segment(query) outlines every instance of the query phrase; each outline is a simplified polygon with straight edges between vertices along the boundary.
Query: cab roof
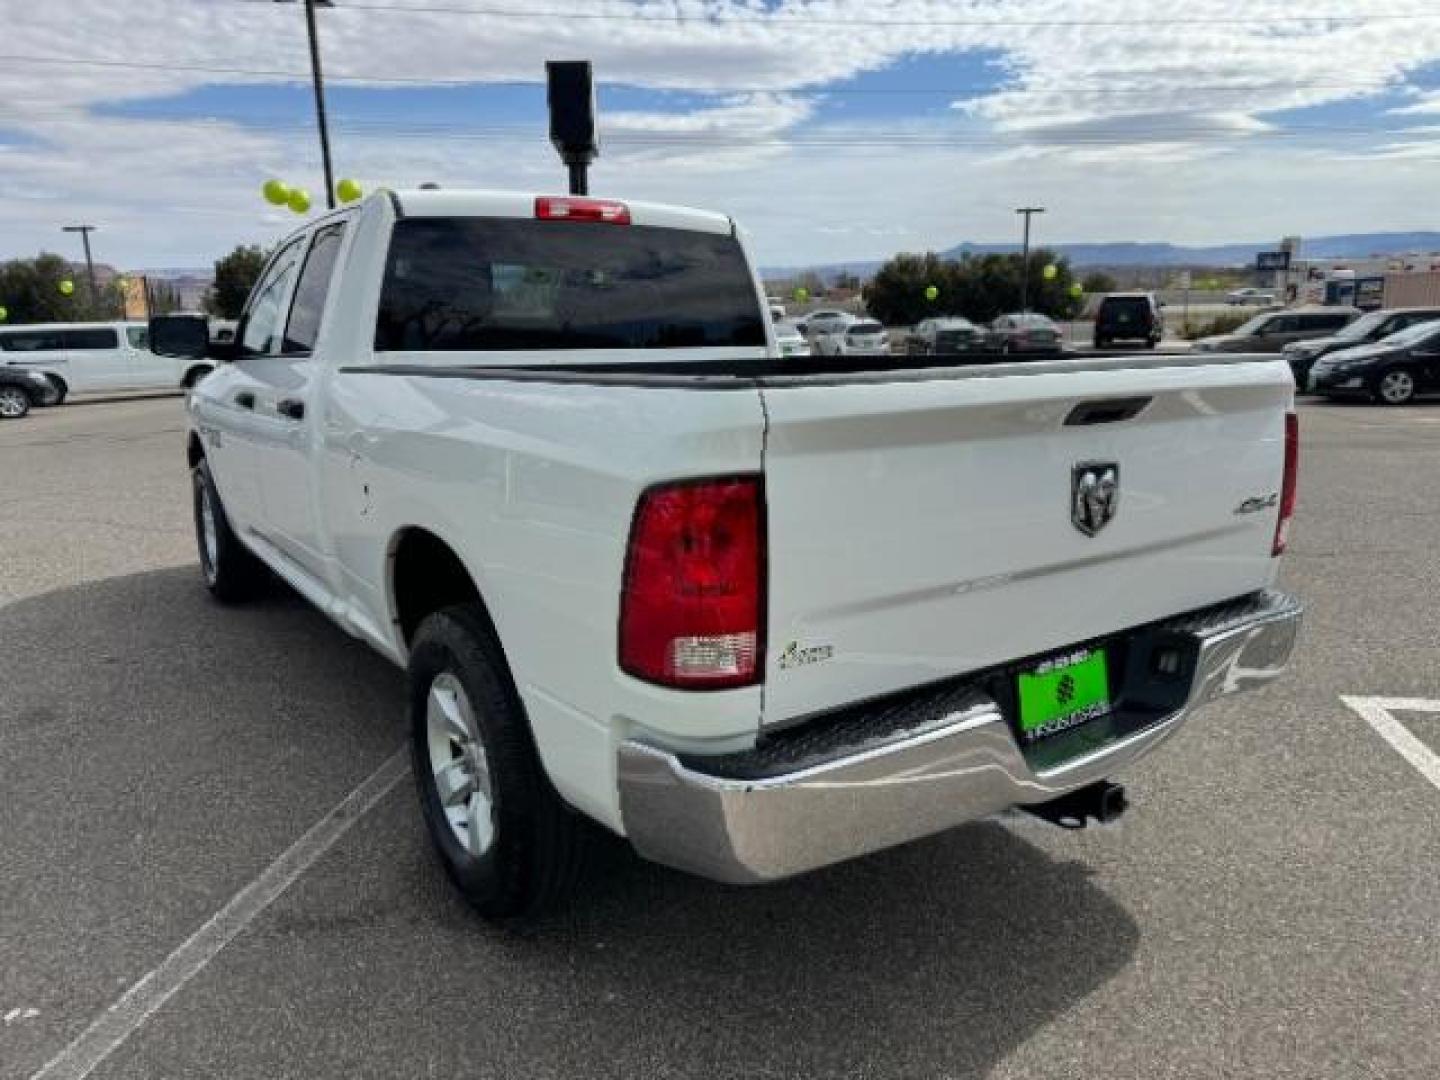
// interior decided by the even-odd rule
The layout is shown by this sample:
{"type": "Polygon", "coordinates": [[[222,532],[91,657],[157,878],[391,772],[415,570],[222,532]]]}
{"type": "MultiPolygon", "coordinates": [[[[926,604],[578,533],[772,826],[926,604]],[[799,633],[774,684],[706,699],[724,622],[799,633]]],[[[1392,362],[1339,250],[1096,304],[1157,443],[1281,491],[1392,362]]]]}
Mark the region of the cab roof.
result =
{"type": "Polygon", "coordinates": [[[600,195],[586,196],[570,196],[560,192],[522,192],[459,188],[453,189],[412,189],[389,191],[388,195],[400,217],[501,217],[535,219],[537,198],[590,200],[622,203],[628,209],[632,224],[722,234],[734,234],[734,222],[725,214],[693,208],[600,195]]]}

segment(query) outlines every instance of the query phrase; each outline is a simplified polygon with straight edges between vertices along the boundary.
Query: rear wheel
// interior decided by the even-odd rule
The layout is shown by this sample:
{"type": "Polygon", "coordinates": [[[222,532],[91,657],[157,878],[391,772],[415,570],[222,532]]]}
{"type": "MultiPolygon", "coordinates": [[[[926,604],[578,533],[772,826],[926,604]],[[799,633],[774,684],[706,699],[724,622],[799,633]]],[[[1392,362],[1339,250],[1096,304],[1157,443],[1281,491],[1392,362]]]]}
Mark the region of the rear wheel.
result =
{"type": "Polygon", "coordinates": [[[408,667],[412,757],[424,822],[444,869],[468,902],[486,919],[508,919],[541,913],[567,897],[583,865],[586,824],[564,804],[549,782],[534,746],[527,719],[488,619],[478,603],[449,607],[426,618],[417,629],[408,667]]]}
{"type": "Polygon", "coordinates": [[[1391,406],[1406,405],[1414,399],[1416,392],[1416,382],[1413,373],[1403,368],[1394,368],[1382,373],[1376,382],[1374,390],[1375,396],[1380,403],[1391,406]]]}
{"type": "Polygon", "coordinates": [[[223,603],[238,603],[251,598],[259,591],[264,577],[264,567],[243,545],[233,531],[226,515],[207,463],[202,459],[192,471],[193,505],[198,552],[203,576],[210,592],[223,603]]]}
{"type": "Polygon", "coordinates": [[[0,419],[18,419],[27,415],[30,410],[32,402],[28,393],[20,386],[6,385],[0,387],[0,419]]]}

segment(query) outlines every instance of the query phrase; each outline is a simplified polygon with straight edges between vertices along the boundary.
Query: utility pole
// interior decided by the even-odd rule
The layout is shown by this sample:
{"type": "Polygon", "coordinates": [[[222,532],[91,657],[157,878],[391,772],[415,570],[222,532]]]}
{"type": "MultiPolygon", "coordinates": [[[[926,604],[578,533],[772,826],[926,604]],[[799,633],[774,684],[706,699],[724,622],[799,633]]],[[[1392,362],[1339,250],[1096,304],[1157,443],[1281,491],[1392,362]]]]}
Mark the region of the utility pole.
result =
{"type": "MultiPolygon", "coordinates": [[[[329,142],[323,75],[318,41],[315,11],[316,7],[334,7],[332,0],[303,0],[305,11],[314,96],[323,167],[327,209],[335,209],[335,188],[329,142]]],[[[294,0],[274,0],[278,3],[294,2],[294,0]]]]}
{"type": "Polygon", "coordinates": [[[1016,209],[1016,213],[1024,217],[1021,277],[1021,307],[1022,313],[1028,311],[1028,276],[1031,222],[1032,215],[1045,213],[1045,207],[1023,207],[1016,209]]]}
{"type": "Polygon", "coordinates": [[[85,224],[63,226],[62,231],[69,233],[81,233],[85,258],[91,305],[96,305],[98,301],[98,291],[89,238],[89,233],[98,229],[92,225],[85,224]]]}

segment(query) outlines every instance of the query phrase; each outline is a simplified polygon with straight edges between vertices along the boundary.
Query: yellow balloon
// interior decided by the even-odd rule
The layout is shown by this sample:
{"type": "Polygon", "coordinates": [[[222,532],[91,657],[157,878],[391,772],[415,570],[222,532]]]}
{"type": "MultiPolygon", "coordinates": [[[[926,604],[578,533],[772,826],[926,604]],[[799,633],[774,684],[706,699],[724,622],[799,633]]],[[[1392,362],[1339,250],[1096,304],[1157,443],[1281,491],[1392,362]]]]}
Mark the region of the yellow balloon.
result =
{"type": "Polygon", "coordinates": [[[8,318],[8,309],[3,306],[0,306],[0,322],[5,322],[8,318]]]}
{"type": "Polygon", "coordinates": [[[262,187],[263,196],[267,202],[277,206],[285,206],[290,198],[290,188],[283,182],[277,179],[268,179],[262,187]]]}
{"type": "Polygon", "coordinates": [[[301,214],[308,212],[311,206],[311,200],[308,192],[300,188],[295,188],[289,192],[287,203],[290,209],[296,213],[301,214]]]}
{"type": "Polygon", "coordinates": [[[74,293],[75,287],[73,281],[65,279],[59,282],[58,289],[61,294],[68,297],[74,293]]]}
{"type": "Polygon", "coordinates": [[[794,298],[797,302],[802,303],[806,302],[809,297],[809,291],[804,287],[797,287],[794,291],[794,298]]]}
{"type": "Polygon", "coordinates": [[[341,203],[348,203],[360,199],[363,194],[362,188],[356,180],[345,178],[339,181],[336,188],[336,193],[341,203]]]}
{"type": "Polygon", "coordinates": [[[1047,264],[1044,268],[1042,273],[1045,280],[1054,280],[1058,275],[1058,267],[1054,264],[1047,264]]]}
{"type": "Polygon", "coordinates": [[[1078,298],[1082,296],[1084,292],[1084,289],[1081,283],[1076,282],[1072,284],[1070,291],[1071,295],[1078,298]]]}
{"type": "Polygon", "coordinates": [[[938,298],[939,292],[938,287],[934,285],[928,285],[924,291],[925,298],[929,301],[933,301],[938,298]]]}

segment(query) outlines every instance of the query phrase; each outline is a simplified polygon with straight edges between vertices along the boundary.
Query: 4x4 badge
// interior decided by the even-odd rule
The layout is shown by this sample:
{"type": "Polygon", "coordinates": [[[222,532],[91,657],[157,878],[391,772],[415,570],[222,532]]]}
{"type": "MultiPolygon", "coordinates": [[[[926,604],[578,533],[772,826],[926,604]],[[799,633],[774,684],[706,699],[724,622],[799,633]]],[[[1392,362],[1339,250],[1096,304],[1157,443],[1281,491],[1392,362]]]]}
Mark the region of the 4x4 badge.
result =
{"type": "Polygon", "coordinates": [[[1074,465],[1072,471],[1071,510],[1072,525],[1087,536],[1094,536],[1117,515],[1119,499],[1119,465],[1114,462],[1082,462],[1074,465]]]}

